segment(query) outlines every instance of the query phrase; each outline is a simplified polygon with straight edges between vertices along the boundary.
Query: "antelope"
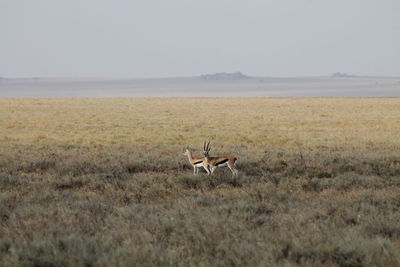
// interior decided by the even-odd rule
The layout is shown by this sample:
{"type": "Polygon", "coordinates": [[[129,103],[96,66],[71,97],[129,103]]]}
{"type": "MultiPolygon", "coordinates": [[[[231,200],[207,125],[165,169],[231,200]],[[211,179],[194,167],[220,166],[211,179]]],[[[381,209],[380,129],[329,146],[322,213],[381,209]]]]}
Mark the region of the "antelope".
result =
{"type": "Polygon", "coordinates": [[[185,156],[187,156],[190,163],[193,166],[194,170],[194,175],[197,175],[198,173],[198,168],[203,167],[209,175],[210,171],[207,166],[203,164],[204,158],[205,157],[198,158],[200,157],[193,157],[192,153],[187,146],[184,153],[185,156]]]}
{"type": "Polygon", "coordinates": [[[233,156],[227,155],[229,156],[219,156],[211,157],[210,158],[209,153],[211,149],[209,146],[210,142],[209,141],[206,145],[206,142],[204,142],[203,149],[204,157],[203,166],[206,170],[208,174],[208,175],[212,175],[215,170],[219,167],[227,166],[232,172],[233,177],[234,176],[238,174],[238,170],[234,166],[237,160],[237,158],[233,156]]]}

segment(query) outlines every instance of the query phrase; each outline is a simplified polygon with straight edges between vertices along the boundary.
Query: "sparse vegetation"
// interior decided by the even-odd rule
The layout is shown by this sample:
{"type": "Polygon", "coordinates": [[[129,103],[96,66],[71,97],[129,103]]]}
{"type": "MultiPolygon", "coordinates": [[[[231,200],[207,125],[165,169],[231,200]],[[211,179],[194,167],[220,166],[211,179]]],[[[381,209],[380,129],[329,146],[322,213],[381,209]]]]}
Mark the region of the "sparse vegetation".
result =
{"type": "Polygon", "coordinates": [[[124,266],[128,265],[213,266],[241,265],[282,266],[400,266],[400,142],[397,136],[400,131],[400,98],[258,99],[144,99],[0,99],[0,266],[124,266]],[[233,178],[229,169],[218,169],[212,178],[203,173],[196,177],[182,150],[187,144],[196,149],[195,154],[199,155],[203,140],[213,138],[213,152],[237,154],[239,175],[233,178]],[[194,119],[193,114],[203,114],[194,119]]]}

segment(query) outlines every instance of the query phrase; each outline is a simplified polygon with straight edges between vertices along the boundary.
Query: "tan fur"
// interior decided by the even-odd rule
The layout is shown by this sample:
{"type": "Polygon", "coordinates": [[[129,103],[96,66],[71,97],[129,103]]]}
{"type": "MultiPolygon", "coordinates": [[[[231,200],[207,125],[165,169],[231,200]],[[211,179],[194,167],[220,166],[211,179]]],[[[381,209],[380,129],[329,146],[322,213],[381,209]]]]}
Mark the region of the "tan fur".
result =
{"type": "MultiPolygon", "coordinates": [[[[193,157],[192,153],[187,147],[183,155],[187,156],[190,163],[193,167],[194,169],[194,175],[197,175],[198,173],[198,169],[199,167],[195,165],[198,164],[200,162],[204,162],[204,157],[193,157]]],[[[210,172],[208,168],[202,164],[203,167],[206,171],[208,173],[210,172]]]]}
{"type": "Polygon", "coordinates": [[[209,156],[209,152],[211,149],[209,146],[210,141],[206,146],[206,141],[203,146],[204,150],[204,156],[203,166],[206,170],[208,174],[208,175],[212,175],[216,168],[221,167],[226,165],[232,172],[233,176],[237,175],[238,174],[238,170],[234,166],[237,160],[237,158],[233,156],[230,155],[226,156],[217,156],[211,157],[209,156]]]}

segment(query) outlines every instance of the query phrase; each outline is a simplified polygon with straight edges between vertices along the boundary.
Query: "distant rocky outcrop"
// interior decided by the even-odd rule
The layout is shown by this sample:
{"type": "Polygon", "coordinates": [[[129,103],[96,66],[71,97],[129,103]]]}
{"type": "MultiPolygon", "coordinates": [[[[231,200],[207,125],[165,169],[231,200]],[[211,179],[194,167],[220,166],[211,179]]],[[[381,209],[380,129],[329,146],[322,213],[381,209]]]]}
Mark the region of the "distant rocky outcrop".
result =
{"type": "Polygon", "coordinates": [[[250,77],[241,73],[241,72],[230,73],[226,73],[222,72],[223,73],[207,74],[201,75],[201,78],[205,80],[234,80],[249,79],[250,77]]]}
{"type": "Polygon", "coordinates": [[[353,75],[350,75],[345,73],[337,72],[333,74],[332,77],[344,78],[355,77],[357,76],[353,75]]]}

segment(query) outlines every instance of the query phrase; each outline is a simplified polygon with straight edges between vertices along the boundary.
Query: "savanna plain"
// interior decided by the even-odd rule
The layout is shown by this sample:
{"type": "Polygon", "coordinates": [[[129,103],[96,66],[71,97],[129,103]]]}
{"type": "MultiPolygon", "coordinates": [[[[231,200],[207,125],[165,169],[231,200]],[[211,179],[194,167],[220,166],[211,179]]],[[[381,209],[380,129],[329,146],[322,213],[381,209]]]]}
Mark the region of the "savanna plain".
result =
{"type": "Polygon", "coordinates": [[[0,266],[7,266],[268,266],[400,266],[400,98],[97,98],[1,98],[0,103],[0,266]],[[228,168],[218,168],[212,177],[201,171],[196,177],[183,151],[188,145],[196,156],[202,156],[202,143],[211,139],[211,156],[231,154],[237,157],[238,176],[233,178],[228,168]]]}

